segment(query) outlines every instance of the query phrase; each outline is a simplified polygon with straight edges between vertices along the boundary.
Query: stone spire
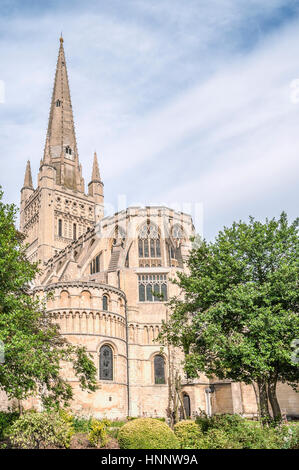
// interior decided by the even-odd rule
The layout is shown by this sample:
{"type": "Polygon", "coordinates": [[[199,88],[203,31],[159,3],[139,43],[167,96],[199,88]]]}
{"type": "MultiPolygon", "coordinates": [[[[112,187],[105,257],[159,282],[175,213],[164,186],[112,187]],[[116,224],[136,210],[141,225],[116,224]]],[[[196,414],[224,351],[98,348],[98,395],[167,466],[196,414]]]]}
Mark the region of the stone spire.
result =
{"type": "Polygon", "coordinates": [[[60,37],[60,44],[57,63],[53,90],[51,104],[43,162],[56,168],[56,183],[71,189],[80,191],[84,191],[82,179],[80,172],[77,147],[74,123],[70,92],[62,37],[60,37]]]}
{"type": "MultiPolygon", "coordinates": [[[[93,166],[92,173],[92,177],[90,182],[88,185],[88,194],[93,197],[94,197],[96,204],[100,205],[102,209],[102,206],[104,202],[103,186],[104,186],[102,181],[101,181],[98,163],[97,156],[96,152],[94,152],[93,166]]],[[[103,216],[103,210],[101,209],[101,216],[103,216]]]]}
{"type": "Polygon", "coordinates": [[[28,188],[33,189],[32,178],[30,162],[28,159],[25,172],[24,183],[23,188],[28,188]]]}
{"type": "Polygon", "coordinates": [[[94,158],[93,163],[92,176],[91,181],[101,181],[99,169],[97,155],[95,151],[94,154],[94,158]]]}

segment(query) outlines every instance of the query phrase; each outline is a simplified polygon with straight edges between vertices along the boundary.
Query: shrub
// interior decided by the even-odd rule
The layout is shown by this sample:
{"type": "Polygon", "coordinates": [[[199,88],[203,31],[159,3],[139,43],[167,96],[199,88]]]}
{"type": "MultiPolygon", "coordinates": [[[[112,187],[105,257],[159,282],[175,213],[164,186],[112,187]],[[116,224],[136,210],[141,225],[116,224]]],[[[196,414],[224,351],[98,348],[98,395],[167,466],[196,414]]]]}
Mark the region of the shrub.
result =
{"type": "Polygon", "coordinates": [[[201,413],[196,416],[195,421],[200,427],[202,431],[202,432],[206,432],[208,430],[210,419],[206,413],[206,412],[202,410],[199,412],[201,413]]]}
{"type": "Polygon", "coordinates": [[[299,445],[299,427],[289,425],[273,426],[263,426],[260,422],[248,420],[237,415],[215,415],[211,418],[200,416],[195,419],[203,434],[195,444],[195,448],[216,449],[230,448],[231,449],[239,448],[248,449],[267,449],[294,448],[299,445]]]}
{"type": "Polygon", "coordinates": [[[281,448],[286,449],[299,449],[299,423],[291,423],[293,424],[282,425],[279,430],[279,436],[281,443],[281,448]]]}
{"type": "Polygon", "coordinates": [[[90,417],[88,418],[84,417],[74,416],[73,419],[73,427],[75,432],[78,433],[87,433],[89,432],[91,428],[92,418],[90,417]]]}
{"type": "Polygon", "coordinates": [[[89,441],[92,446],[97,447],[100,445],[100,447],[104,447],[107,443],[107,439],[108,435],[107,432],[107,428],[112,424],[106,419],[104,419],[100,421],[95,419],[92,419],[89,433],[88,438],[89,441]]]}
{"type": "Polygon", "coordinates": [[[121,428],[118,433],[118,437],[119,445],[121,449],[179,449],[179,442],[173,431],[164,423],[156,419],[150,418],[138,418],[138,419],[130,421],[121,428]]]}
{"type": "Polygon", "coordinates": [[[199,448],[206,449],[233,449],[242,448],[241,444],[231,435],[224,430],[215,428],[210,428],[207,432],[199,442],[199,448]]]}
{"type": "Polygon", "coordinates": [[[240,416],[236,414],[232,415],[233,414],[229,414],[213,415],[212,417],[208,417],[205,413],[201,413],[201,415],[197,416],[195,420],[196,424],[198,424],[203,432],[209,431],[207,429],[213,428],[230,430],[237,429],[243,423],[245,419],[240,416]]]}
{"type": "Polygon", "coordinates": [[[177,423],[174,427],[174,431],[179,441],[181,449],[198,448],[198,444],[201,437],[202,439],[202,432],[200,426],[191,420],[185,420],[177,423]]]}
{"type": "Polygon", "coordinates": [[[2,440],[6,437],[8,436],[10,427],[19,417],[19,413],[17,412],[10,412],[0,411],[0,440],[2,440]]]}
{"type": "Polygon", "coordinates": [[[10,428],[10,432],[9,437],[12,444],[17,447],[24,448],[33,448],[35,449],[49,447],[58,447],[69,448],[70,444],[70,441],[74,431],[71,422],[71,418],[68,413],[59,411],[45,412],[38,412],[31,410],[26,412],[16,420],[10,428]]]}

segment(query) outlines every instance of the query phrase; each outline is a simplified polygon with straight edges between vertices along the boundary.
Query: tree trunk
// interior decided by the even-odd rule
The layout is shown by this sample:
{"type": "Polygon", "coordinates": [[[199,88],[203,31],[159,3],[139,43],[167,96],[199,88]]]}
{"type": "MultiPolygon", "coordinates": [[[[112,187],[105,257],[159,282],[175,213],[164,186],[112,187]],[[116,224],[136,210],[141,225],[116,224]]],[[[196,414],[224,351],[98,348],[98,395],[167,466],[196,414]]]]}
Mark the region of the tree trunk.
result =
{"type": "Polygon", "coordinates": [[[20,415],[24,414],[23,413],[23,409],[22,402],[21,400],[18,400],[18,410],[20,415]]]}
{"type": "Polygon", "coordinates": [[[280,406],[277,397],[276,393],[277,377],[273,379],[268,381],[268,385],[267,390],[270,403],[272,409],[273,417],[274,419],[281,420],[282,416],[280,406]]]}
{"type": "Polygon", "coordinates": [[[253,381],[252,384],[255,395],[257,407],[258,417],[259,421],[261,418],[261,414],[259,398],[258,388],[257,388],[255,383],[253,381]]]}
{"type": "Polygon", "coordinates": [[[176,377],[175,386],[178,398],[179,403],[180,403],[183,417],[184,421],[186,418],[186,413],[183,401],[182,392],[181,382],[181,378],[177,371],[176,372],[176,377]]]}
{"type": "Polygon", "coordinates": [[[257,382],[259,392],[259,396],[260,412],[262,422],[265,424],[271,421],[271,416],[269,411],[268,400],[267,388],[267,384],[265,380],[259,379],[257,382]]]}

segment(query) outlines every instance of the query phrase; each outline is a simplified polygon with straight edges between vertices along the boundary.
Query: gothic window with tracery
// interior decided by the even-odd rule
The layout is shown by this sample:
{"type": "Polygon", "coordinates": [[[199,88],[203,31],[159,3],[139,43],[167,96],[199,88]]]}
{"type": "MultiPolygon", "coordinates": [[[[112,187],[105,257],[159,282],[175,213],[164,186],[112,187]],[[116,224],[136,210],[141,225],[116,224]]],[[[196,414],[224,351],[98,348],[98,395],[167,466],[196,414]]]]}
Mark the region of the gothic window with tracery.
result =
{"type": "Polygon", "coordinates": [[[172,231],[172,235],[173,239],[180,241],[184,238],[183,232],[181,227],[177,224],[173,226],[172,231]]]}
{"type": "Polygon", "coordinates": [[[138,251],[140,260],[139,265],[144,267],[151,266],[161,266],[161,247],[159,231],[156,225],[148,222],[142,226],[139,233],[138,242],[138,251]]]}
{"type": "Polygon", "coordinates": [[[178,266],[182,267],[181,244],[184,238],[184,234],[182,229],[179,224],[178,226],[177,224],[172,227],[171,232],[171,236],[166,243],[168,249],[169,263],[170,266],[178,266]]]}
{"type": "Polygon", "coordinates": [[[61,102],[58,98],[56,102],[56,107],[60,107],[61,106],[61,102]]]}
{"type": "Polygon", "coordinates": [[[105,345],[101,347],[100,352],[100,380],[113,380],[113,353],[112,349],[109,345],[105,345]]]}
{"type": "Polygon", "coordinates": [[[139,274],[138,278],[139,302],[148,302],[157,301],[161,302],[167,300],[167,278],[166,274],[139,274]]]}
{"type": "Polygon", "coordinates": [[[90,274],[92,274],[99,273],[101,268],[101,254],[99,254],[91,261],[90,266],[90,274]]]}
{"type": "Polygon", "coordinates": [[[154,360],[154,378],[155,384],[165,384],[165,363],[164,359],[162,355],[155,355],[154,360]]]}

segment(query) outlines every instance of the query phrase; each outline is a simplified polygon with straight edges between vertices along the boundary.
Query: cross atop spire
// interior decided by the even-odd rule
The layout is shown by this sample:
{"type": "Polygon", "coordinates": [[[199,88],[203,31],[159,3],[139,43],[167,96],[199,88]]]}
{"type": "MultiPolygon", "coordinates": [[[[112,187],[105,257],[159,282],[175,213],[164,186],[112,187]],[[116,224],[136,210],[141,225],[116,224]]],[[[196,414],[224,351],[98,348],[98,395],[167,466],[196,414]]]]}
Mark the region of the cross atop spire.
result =
{"type": "Polygon", "coordinates": [[[71,100],[65,56],[63,44],[64,41],[61,33],[60,40],[60,44],[56,69],[47,133],[43,162],[45,164],[49,164],[55,167],[57,171],[57,184],[60,184],[71,189],[82,191],[82,177],[80,173],[76,138],[71,100]]]}

